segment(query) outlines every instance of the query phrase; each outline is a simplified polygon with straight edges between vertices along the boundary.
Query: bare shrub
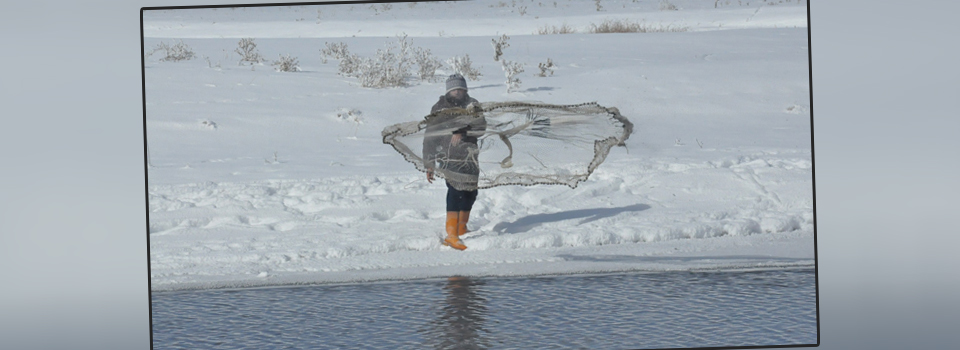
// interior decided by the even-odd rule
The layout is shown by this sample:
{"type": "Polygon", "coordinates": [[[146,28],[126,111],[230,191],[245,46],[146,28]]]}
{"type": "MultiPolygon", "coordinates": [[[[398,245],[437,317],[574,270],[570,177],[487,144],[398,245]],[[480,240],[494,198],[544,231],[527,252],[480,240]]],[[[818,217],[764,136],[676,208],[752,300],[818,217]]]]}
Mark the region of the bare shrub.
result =
{"type": "Polygon", "coordinates": [[[540,35],[555,34],[569,34],[576,33],[576,30],[572,27],[564,23],[560,27],[547,25],[539,28],[536,34],[540,35]]]}
{"type": "Polygon", "coordinates": [[[408,71],[411,66],[411,54],[412,42],[408,41],[406,34],[398,36],[398,41],[394,44],[388,44],[385,49],[378,50],[376,56],[373,60],[367,59],[361,63],[359,79],[363,87],[396,87],[405,85],[405,79],[408,75],[408,71]]]}
{"type": "Polygon", "coordinates": [[[424,49],[416,46],[413,50],[413,58],[418,67],[417,74],[421,81],[432,81],[435,76],[436,70],[442,67],[442,63],[441,60],[432,55],[429,49],[424,49]]]}
{"type": "Polygon", "coordinates": [[[298,59],[289,55],[280,55],[279,60],[271,62],[271,66],[274,66],[277,71],[282,72],[296,72],[301,70],[299,66],[298,59]]]}
{"type": "Polygon", "coordinates": [[[244,62],[247,62],[251,64],[258,64],[266,60],[259,54],[256,48],[256,44],[254,43],[254,39],[250,38],[242,38],[238,43],[238,48],[234,52],[241,56],[241,58],[237,65],[243,65],[244,62]]]}
{"type": "Polygon", "coordinates": [[[346,44],[342,42],[334,43],[325,42],[326,47],[320,50],[321,53],[322,63],[327,63],[327,58],[333,58],[337,60],[341,60],[346,57],[350,55],[346,44]]]}
{"type": "Polygon", "coordinates": [[[340,42],[335,43],[325,42],[326,47],[320,50],[322,63],[327,63],[328,58],[339,60],[338,69],[338,74],[345,76],[354,77],[358,70],[361,62],[359,56],[351,54],[348,49],[346,43],[340,42]]]}
{"type": "Polygon", "coordinates": [[[510,38],[507,35],[503,34],[500,38],[492,39],[492,43],[495,53],[494,60],[498,62],[503,54],[502,50],[510,46],[506,41],[510,38]]]}
{"type": "Polygon", "coordinates": [[[377,50],[375,58],[361,58],[356,71],[354,75],[363,87],[381,88],[405,86],[405,79],[407,75],[405,68],[397,54],[393,52],[391,48],[377,50]]]}
{"type": "Polygon", "coordinates": [[[172,61],[176,62],[180,61],[193,59],[195,55],[191,48],[179,40],[177,43],[171,46],[163,42],[159,43],[155,49],[147,55],[149,56],[158,51],[162,51],[164,56],[159,61],[172,61]]]}
{"type": "Polygon", "coordinates": [[[458,56],[447,60],[447,64],[457,73],[463,76],[468,79],[475,81],[479,79],[482,75],[478,70],[472,67],[472,63],[468,54],[463,56],[458,56]]]}
{"type": "MultiPolygon", "coordinates": [[[[378,49],[374,57],[365,58],[354,54],[348,54],[340,59],[339,71],[341,75],[357,78],[362,87],[380,88],[406,86],[405,79],[409,74],[408,70],[411,66],[411,44],[406,38],[406,34],[398,37],[397,43],[388,43],[384,49],[378,49]]],[[[343,52],[346,53],[346,47],[343,45],[343,52]]]]}
{"type": "Polygon", "coordinates": [[[676,6],[669,2],[669,0],[661,0],[659,4],[659,10],[664,11],[674,11],[678,10],[676,6]]]}
{"type": "Polygon", "coordinates": [[[345,76],[352,77],[356,77],[356,75],[362,62],[361,63],[361,58],[357,55],[352,54],[343,57],[340,61],[338,67],[338,74],[345,76]]]}
{"type": "Polygon", "coordinates": [[[546,77],[547,75],[548,70],[551,77],[556,67],[550,58],[548,58],[545,64],[540,62],[538,66],[540,70],[540,74],[536,74],[541,77],[546,77]]]}
{"type": "MultiPolygon", "coordinates": [[[[326,43],[326,48],[320,50],[325,64],[327,58],[339,59],[338,74],[343,76],[357,78],[362,87],[381,88],[406,86],[409,79],[416,77],[423,81],[433,81],[437,70],[444,66],[441,60],[432,55],[430,50],[414,46],[412,41],[408,39],[406,34],[402,34],[397,37],[397,42],[388,42],[383,49],[379,49],[373,57],[364,57],[350,53],[345,43],[326,43]]],[[[469,74],[471,69],[466,69],[463,75],[468,76],[479,77],[479,71],[474,75],[469,74]]],[[[468,59],[466,68],[470,68],[468,59]]]]}
{"type": "Polygon", "coordinates": [[[590,33],[638,33],[661,32],[685,32],[690,28],[685,26],[662,25],[662,24],[653,25],[640,22],[632,22],[628,20],[608,19],[599,24],[591,24],[590,33]]]}
{"type": "Polygon", "coordinates": [[[518,90],[521,84],[521,80],[515,76],[525,71],[522,64],[518,62],[510,62],[504,59],[505,60],[501,60],[502,69],[506,77],[507,93],[518,90]]]}

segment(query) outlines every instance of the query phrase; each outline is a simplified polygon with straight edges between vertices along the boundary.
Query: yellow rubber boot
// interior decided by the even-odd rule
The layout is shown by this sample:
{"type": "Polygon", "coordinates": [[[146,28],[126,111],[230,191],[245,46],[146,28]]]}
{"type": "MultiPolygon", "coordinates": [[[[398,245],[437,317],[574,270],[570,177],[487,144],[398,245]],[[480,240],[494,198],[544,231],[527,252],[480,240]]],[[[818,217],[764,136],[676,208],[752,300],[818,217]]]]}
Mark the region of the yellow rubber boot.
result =
{"type": "Polygon", "coordinates": [[[442,243],[445,245],[461,251],[467,248],[462,242],[459,238],[457,233],[458,229],[458,224],[459,212],[452,211],[454,212],[447,212],[446,228],[447,236],[442,243]]]}
{"type": "Polygon", "coordinates": [[[459,213],[457,225],[457,236],[461,236],[465,235],[468,231],[466,225],[469,219],[470,211],[460,211],[459,213]]]}

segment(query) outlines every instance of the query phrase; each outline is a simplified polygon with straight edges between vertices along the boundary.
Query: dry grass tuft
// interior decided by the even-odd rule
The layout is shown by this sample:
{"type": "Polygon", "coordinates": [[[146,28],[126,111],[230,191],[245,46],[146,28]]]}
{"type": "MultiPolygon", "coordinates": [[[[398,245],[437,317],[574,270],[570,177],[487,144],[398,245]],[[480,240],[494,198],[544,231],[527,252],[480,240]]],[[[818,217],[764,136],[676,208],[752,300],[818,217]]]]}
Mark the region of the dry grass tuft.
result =
{"type": "Polygon", "coordinates": [[[608,19],[598,25],[596,24],[591,24],[590,33],[641,33],[664,32],[684,32],[688,31],[689,27],[683,26],[666,25],[658,24],[654,25],[641,22],[633,22],[628,20],[608,19]]]}
{"type": "Polygon", "coordinates": [[[540,35],[555,34],[569,34],[576,33],[576,30],[572,27],[566,24],[564,24],[559,27],[546,25],[538,29],[536,34],[540,35]]]}

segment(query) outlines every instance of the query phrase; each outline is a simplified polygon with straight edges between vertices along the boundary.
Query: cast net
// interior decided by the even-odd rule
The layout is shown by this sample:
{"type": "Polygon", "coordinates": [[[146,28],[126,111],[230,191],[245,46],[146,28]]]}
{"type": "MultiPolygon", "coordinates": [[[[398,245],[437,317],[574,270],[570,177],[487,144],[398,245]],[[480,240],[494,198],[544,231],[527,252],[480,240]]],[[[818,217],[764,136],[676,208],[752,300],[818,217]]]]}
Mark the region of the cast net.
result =
{"type": "Polygon", "coordinates": [[[472,190],[508,185],[558,184],[574,188],[588,177],[605,159],[613,146],[623,146],[634,126],[614,108],[607,108],[594,103],[571,105],[558,105],[524,102],[489,102],[462,108],[446,109],[430,114],[421,121],[413,121],[389,126],[382,131],[383,143],[389,144],[420,171],[431,171],[459,190],[472,190]]]}

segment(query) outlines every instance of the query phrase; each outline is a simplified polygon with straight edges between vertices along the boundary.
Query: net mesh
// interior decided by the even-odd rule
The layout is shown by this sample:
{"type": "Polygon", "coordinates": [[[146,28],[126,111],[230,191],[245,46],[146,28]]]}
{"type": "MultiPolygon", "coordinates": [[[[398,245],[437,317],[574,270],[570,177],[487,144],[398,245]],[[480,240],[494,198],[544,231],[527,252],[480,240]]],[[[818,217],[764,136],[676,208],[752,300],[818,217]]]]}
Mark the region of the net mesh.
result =
{"type": "Polygon", "coordinates": [[[594,103],[571,105],[557,105],[527,102],[490,102],[461,108],[445,109],[426,116],[424,120],[396,124],[383,129],[383,143],[391,145],[408,161],[424,172],[432,171],[459,190],[472,190],[508,185],[558,184],[574,188],[588,177],[604,160],[613,146],[623,145],[632,132],[633,125],[614,108],[607,108],[594,103]]]}

